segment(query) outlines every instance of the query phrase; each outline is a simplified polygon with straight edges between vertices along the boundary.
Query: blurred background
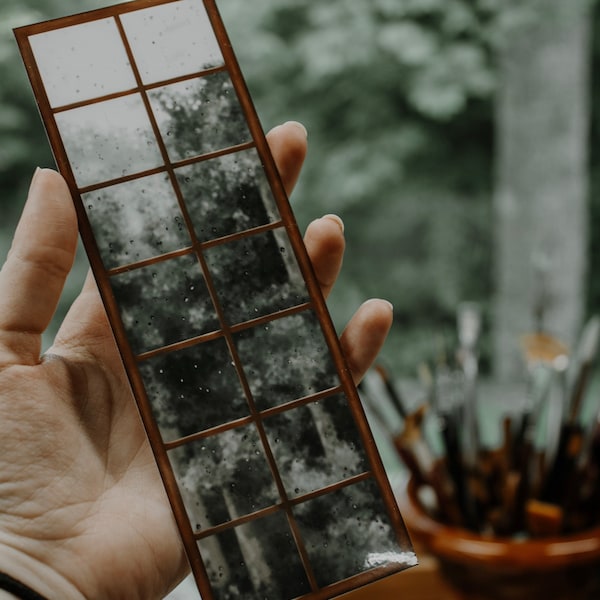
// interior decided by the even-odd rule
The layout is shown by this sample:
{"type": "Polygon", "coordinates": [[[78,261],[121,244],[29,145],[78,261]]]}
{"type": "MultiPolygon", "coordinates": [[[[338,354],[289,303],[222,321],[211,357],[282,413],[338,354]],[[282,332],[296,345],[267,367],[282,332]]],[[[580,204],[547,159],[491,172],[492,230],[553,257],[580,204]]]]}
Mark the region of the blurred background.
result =
{"type": "MultiPolygon", "coordinates": [[[[461,301],[476,301],[482,308],[481,370],[508,379],[518,370],[518,335],[540,326],[571,344],[588,313],[597,311],[600,299],[598,222],[600,218],[598,143],[597,83],[593,67],[600,58],[598,4],[590,0],[530,0],[526,2],[483,0],[327,0],[221,0],[220,6],[265,129],[289,119],[301,120],[309,130],[310,146],[305,171],[292,201],[301,228],[320,215],[336,211],[346,222],[348,248],[344,270],[329,305],[340,330],[357,305],[372,295],[388,298],[395,306],[395,326],[382,356],[398,376],[413,377],[420,362],[433,359],[455,334],[456,310],[461,301]]],[[[99,0],[3,0],[0,9],[0,180],[1,191],[0,256],[4,256],[35,165],[54,165],[12,34],[13,27],[108,4],[99,0]]],[[[78,289],[86,266],[82,256],[61,305],[62,314],[78,289]]]]}

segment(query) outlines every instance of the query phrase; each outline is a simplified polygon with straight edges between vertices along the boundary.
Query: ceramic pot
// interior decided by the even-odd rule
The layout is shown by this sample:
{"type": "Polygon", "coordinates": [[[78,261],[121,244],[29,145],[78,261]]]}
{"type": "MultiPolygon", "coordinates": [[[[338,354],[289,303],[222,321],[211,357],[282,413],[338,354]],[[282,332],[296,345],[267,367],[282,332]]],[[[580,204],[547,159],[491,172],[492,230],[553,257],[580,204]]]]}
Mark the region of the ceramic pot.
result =
{"type": "Polygon", "coordinates": [[[402,514],[415,546],[420,547],[438,560],[442,576],[456,592],[458,596],[466,600],[598,600],[600,593],[598,586],[600,571],[600,527],[582,533],[561,537],[525,540],[517,540],[481,536],[464,529],[445,525],[431,518],[423,509],[419,501],[415,484],[410,480],[398,497],[402,514]]]}

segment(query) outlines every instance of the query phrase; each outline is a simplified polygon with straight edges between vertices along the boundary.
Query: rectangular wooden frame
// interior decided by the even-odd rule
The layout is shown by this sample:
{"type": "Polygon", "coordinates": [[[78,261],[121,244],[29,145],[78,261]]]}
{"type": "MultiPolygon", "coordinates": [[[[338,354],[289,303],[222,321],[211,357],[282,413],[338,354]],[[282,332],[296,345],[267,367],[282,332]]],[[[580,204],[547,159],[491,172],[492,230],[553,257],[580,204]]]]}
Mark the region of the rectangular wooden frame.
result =
{"type": "MultiPolygon", "coordinates": [[[[127,3],[17,29],[15,33],[59,169],[68,183],[77,211],[81,236],[107,312],[139,409],[140,414],[168,494],[194,576],[203,599],[208,600],[214,597],[207,572],[197,546],[199,539],[253,519],[255,515],[212,528],[200,534],[193,532],[167,452],[189,440],[165,443],[157,426],[145,388],[137,367],[140,357],[133,352],[110,283],[110,276],[128,268],[108,270],[103,264],[81,196],[98,186],[82,188],[77,184],[55,117],[59,112],[132,93],[126,92],[66,106],[52,108],[29,40],[30,36],[109,17],[116,19],[138,86],[137,90],[145,100],[147,110],[151,114],[146,92],[156,86],[143,83],[125,33],[118,17],[122,14],[173,3],[181,0],[136,0],[127,3]]],[[[365,571],[326,587],[320,587],[315,578],[291,508],[297,504],[366,479],[373,479],[379,488],[400,549],[410,553],[411,546],[349,370],[342,353],[337,335],[329,314],[262,128],[214,0],[202,0],[225,61],[223,69],[229,73],[243,110],[253,141],[243,147],[256,148],[262,162],[282,219],[281,223],[272,223],[266,230],[283,225],[289,237],[310,296],[309,307],[317,314],[341,382],[339,390],[330,390],[295,402],[293,406],[301,406],[335,392],[344,393],[358,428],[371,469],[358,476],[294,500],[283,494],[280,504],[259,513],[264,515],[277,510],[283,511],[288,518],[312,591],[301,598],[322,599],[333,597],[410,566],[411,562],[393,562],[365,571]]],[[[255,406],[246,422],[255,424],[264,443],[266,439],[262,418],[290,408],[290,404],[261,413],[255,406]]],[[[174,169],[154,121],[154,127],[166,167],[157,170],[174,178],[174,169]]],[[[285,490],[272,455],[267,457],[278,489],[285,490]]],[[[196,436],[211,435],[228,429],[227,425],[196,436]]],[[[306,304],[288,312],[307,310],[306,304]]],[[[186,80],[187,76],[168,81],[170,83],[186,80]]],[[[140,175],[110,182],[125,182],[140,175]]],[[[207,247],[194,240],[194,246],[207,247]]],[[[270,316],[261,320],[267,322],[270,316]]]]}

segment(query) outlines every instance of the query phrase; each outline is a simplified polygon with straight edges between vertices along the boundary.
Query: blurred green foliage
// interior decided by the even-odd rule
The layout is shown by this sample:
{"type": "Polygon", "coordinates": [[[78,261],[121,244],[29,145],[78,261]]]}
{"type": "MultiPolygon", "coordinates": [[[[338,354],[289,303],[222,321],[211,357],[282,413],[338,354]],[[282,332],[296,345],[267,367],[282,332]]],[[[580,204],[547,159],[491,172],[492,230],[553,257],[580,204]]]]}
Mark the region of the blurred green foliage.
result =
{"type": "MultiPolygon", "coordinates": [[[[496,81],[494,46],[516,21],[532,17],[527,3],[486,0],[269,0],[219,0],[220,7],[265,128],[289,119],[301,120],[309,129],[309,156],[293,204],[301,229],[313,218],[329,212],[340,213],[346,224],[348,244],[345,268],[329,305],[340,330],[358,303],[372,296],[387,297],[395,305],[395,326],[383,356],[396,369],[412,375],[417,363],[438,351],[438,339],[453,335],[456,304],[463,300],[478,300],[487,311],[493,287],[491,243],[494,140],[493,100],[496,81]]],[[[21,205],[30,174],[37,164],[52,164],[11,29],[15,26],[108,4],[98,0],[3,0],[0,10],[0,187],[3,191],[1,232],[5,238],[21,205]]],[[[600,284],[593,284],[590,299],[600,303],[600,284]]],[[[600,254],[593,237],[592,255],[600,254]]],[[[490,359],[484,341],[484,361],[490,359]]]]}
{"type": "Polygon", "coordinates": [[[374,0],[361,2],[293,0],[275,3],[270,0],[223,0],[221,9],[266,128],[290,117],[304,122],[309,128],[309,155],[301,185],[292,202],[301,226],[324,212],[338,212],[346,223],[348,245],[346,266],[329,304],[340,329],[358,303],[373,295],[389,298],[395,306],[395,328],[383,354],[392,365],[414,373],[415,363],[437,352],[436,334],[453,332],[455,306],[465,298],[487,303],[491,288],[490,207],[493,161],[493,95],[496,78],[492,49],[501,24],[492,2],[417,0],[374,0]]]}

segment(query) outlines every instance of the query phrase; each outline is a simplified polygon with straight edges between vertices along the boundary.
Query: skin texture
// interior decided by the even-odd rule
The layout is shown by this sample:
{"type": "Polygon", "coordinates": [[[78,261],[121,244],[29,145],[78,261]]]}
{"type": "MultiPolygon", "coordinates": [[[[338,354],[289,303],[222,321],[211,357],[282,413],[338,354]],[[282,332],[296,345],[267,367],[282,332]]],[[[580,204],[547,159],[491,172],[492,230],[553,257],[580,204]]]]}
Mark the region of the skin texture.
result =
{"type": "MultiPolygon", "coordinates": [[[[163,597],[186,575],[187,567],[177,530],[117,352],[93,278],[89,276],[63,323],[52,348],[40,358],[41,335],[50,322],[74,259],[77,240],[76,217],[65,182],[55,171],[39,170],[34,176],[25,208],[6,262],[0,276],[0,569],[27,583],[49,598],[146,600],[163,597]]],[[[355,380],[359,381],[379,351],[392,322],[392,307],[383,300],[370,300],[360,307],[340,338],[355,380]]],[[[330,292],[341,266],[344,249],[343,225],[339,217],[328,215],[311,223],[306,232],[306,245],[325,296],[330,292]]],[[[293,189],[307,151],[306,131],[298,123],[287,123],[269,132],[268,140],[288,193],[293,189]]]]}

